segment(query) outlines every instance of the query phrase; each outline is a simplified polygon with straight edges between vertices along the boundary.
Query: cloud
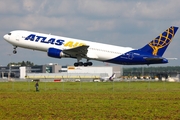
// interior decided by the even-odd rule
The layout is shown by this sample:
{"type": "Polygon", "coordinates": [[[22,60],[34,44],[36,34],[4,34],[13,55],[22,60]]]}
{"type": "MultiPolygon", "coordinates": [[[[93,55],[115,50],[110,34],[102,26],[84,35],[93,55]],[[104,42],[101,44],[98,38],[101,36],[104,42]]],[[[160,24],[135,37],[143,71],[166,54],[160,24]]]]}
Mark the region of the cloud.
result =
{"type": "Polygon", "coordinates": [[[79,12],[80,12],[86,15],[91,15],[103,17],[103,16],[106,17],[115,16],[120,15],[120,14],[124,7],[126,7],[126,5],[124,3],[120,4],[117,2],[112,1],[92,0],[93,1],[86,0],[79,0],[78,3],[78,8],[79,12]]]}
{"type": "Polygon", "coordinates": [[[116,26],[115,25],[113,20],[99,21],[98,20],[96,21],[92,21],[91,20],[90,25],[88,29],[90,31],[99,31],[102,30],[100,31],[107,30],[114,30],[112,29],[116,26]]]}
{"type": "MultiPolygon", "coordinates": [[[[180,26],[180,18],[179,14],[180,8],[179,6],[180,2],[179,0],[151,0],[153,1],[145,0],[136,0],[138,1],[130,0],[127,1],[123,0],[60,0],[62,1],[56,0],[51,1],[47,0],[9,0],[5,1],[0,1],[0,35],[3,36],[7,32],[17,29],[22,29],[55,34],[58,35],[76,38],[83,39],[110,44],[126,46],[131,46],[137,48],[146,44],[160,33],[167,28],[172,25],[180,26]]],[[[7,48],[10,53],[12,46],[5,42],[6,41],[0,40],[0,52],[1,56],[6,54],[2,51],[7,48]]],[[[173,47],[169,46],[168,56],[171,56],[173,53],[173,47]]],[[[179,41],[177,41],[180,37],[177,31],[177,35],[175,36],[175,40],[176,45],[180,43],[179,41]]],[[[28,50],[24,51],[21,48],[19,53],[29,54],[28,50]]],[[[39,62],[41,60],[33,59],[35,62],[39,62]]],[[[47,57],[48,60],[53,60],[51,59],[47,57]]],[[[23,55],[22,58],[20,56],[19,58],[23,59],[23,55]]]]}
{"type": "Polygon", "coordinates": [[[31,12],[29,13],[34,12],[35,8],[39,8],[39,6],[36,6],[39,4],[35,4],[35,1],[29,0],[25,0],[21,1],[23,2],[23,9],[27,12],[31,12]]]}
{"type": "MultiPolygon", "coordinates": [[[[146,19],[153,20],[161,20],[165,19],[165,20],[169,19],[172,20],[172,17],[174,19],[178,17],[176,14],[178,9],[179,9],[179,5],[174,3],[174,1],[169,1],[165,0],[165,2],[164,0],[162,4],[162,1],[158,1],[154,2],[156,1],[144,2],[140,2],[136,3],[135,7],[134,8],[134,12],[135,14],[133,15],[139,15],[137,16],[142,17],[146,19]]],[[[180,3],[180,1],[176,1],[179,3],[180,3]]]]}
{"type": "Polygon", "coordinates": [[[162,3],[161,1],[156,1],[158,2],[152,1],[149,2],[145,1],[138,1],[140,2],[132,1],[127,2],[125,1],[113,1],[93,0],[91,1],[87,0],[69,1],[65,0],[59,1],[55,0],[51,1],[44,0],[46,1],[25,0],[16,2],[8,2],[0,5],[4,15],[5,13],[10,14],[1,20],[4,23],[11,21],[12,27],[23,29],[33,29],[42,28],[40,29],[47,28],[56,28],[63,27],[63,29],[67,29],[77,27],[89,27],[85,30],[91,31],[104,30],[112,30],[122,26],[124,27],[124,23],[125,24],[131,23],[130,24],[138,27],[142,27],[149,24],[152,20],[153,21],[157,20],[156,22],[159,23],[158,20],[166,22],[173,19],[177,19],[178,16],[176,14],[178,9],[179,9],[177,4],[172,4],[175,2],[170,2],[166,1],[162,3]],[[15,5],[6,11],[5,11],[10,3],[15,5]],[[12,22],[12,18],[14,22],[12,22]]]}
{"type": "Polygon", "coordinates": [[[21,9],[20,11],[20,6],[21,6],[20,2],[16,2],[19,0],[9,0],[5,1],[0,1],[0,14],[5,14],[3,15],[8,14],[9,15],[10,14],[14,14],[18,15],[22,13],[21,9]]]}

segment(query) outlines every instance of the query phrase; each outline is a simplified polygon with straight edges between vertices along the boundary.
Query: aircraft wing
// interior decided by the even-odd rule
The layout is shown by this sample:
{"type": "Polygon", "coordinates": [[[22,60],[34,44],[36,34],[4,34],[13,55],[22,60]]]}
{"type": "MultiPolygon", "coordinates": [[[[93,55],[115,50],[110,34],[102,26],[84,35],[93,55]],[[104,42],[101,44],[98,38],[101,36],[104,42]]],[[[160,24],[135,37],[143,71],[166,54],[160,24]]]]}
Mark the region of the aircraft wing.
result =
{"type": "Polygon", "coordinates": [[[88,47],[90,46],[84,45],[80,46],[74,48],[68,49],[63,50],[64,53],[71,56],[72,57],[87,57],[88,47]]]}

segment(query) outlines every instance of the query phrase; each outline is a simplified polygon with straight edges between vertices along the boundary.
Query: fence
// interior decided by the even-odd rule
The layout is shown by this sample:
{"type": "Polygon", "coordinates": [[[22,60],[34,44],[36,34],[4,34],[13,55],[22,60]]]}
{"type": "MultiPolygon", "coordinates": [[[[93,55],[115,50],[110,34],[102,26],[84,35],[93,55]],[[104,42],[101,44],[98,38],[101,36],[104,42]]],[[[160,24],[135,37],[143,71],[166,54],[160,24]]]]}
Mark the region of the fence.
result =
{"type": "MultiPolygon", "coordinates": [[[[44,80],[39,82],[39,86],[40,92],[118,92],[129,91],[133,92],[140,91],[158,91],[175,90],[180,90],[179,86],[179,82],[169,82],[163,81],[161,82],[149,80],[150,81],[128,81],[100,82],[86,82],[82,81],[76,82],[53,82],[49,80],[44,80]]],[[[34,92],[35,90],[35,82],[34,82],[31,80],[22,81],[18,80],[10,81],[4,80],[0,80],[0,91],[3,92],[34,92]]]]}

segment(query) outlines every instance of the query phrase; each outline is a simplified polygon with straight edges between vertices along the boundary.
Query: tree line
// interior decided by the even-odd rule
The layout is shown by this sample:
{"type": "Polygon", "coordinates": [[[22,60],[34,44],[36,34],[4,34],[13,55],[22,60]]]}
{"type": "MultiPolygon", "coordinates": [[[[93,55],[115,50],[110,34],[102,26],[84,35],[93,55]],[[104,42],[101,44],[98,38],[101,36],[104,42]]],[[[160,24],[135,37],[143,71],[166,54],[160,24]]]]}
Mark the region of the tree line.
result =
{"type": "Polygon", "coordinates": [[[146,72],[180,72],[180,66],[168,66],[164,67],[137,67],[127,68],[123,68],[123,72],[143,72],[141,71],[146,72]]]}
{"type": "Polygon", "coordinates": [[[29,61],[24,61],[20,62],[16,62],[18,63],[14,62],[8,63],[7,67],[8,65],[8,67],[11,66],[34,66],[34,63],[29,61]]]}

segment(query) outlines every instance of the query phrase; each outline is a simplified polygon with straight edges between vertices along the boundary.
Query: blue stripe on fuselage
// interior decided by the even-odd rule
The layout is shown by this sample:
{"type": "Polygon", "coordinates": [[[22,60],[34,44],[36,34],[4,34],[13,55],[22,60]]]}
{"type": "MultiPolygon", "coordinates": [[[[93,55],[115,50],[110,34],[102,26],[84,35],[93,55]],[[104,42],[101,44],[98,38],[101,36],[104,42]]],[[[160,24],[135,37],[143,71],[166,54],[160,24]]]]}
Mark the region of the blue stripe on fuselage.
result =
{"type": "Polygon", "coordinates": [[[159,56],[155,56],[149,53],[144,52],[139,50],[134,50],[130,51],[124,54],[112,59],[105,61],[103,62],[108,62],[117,64],[130,65],[135,65],[150,64],[157,64],[164,63],[168,63],[168,60],[159,56]],[[160,61],[148,61],[145,59],[143,58],[161,58],[164,60],[160,61]]]}

